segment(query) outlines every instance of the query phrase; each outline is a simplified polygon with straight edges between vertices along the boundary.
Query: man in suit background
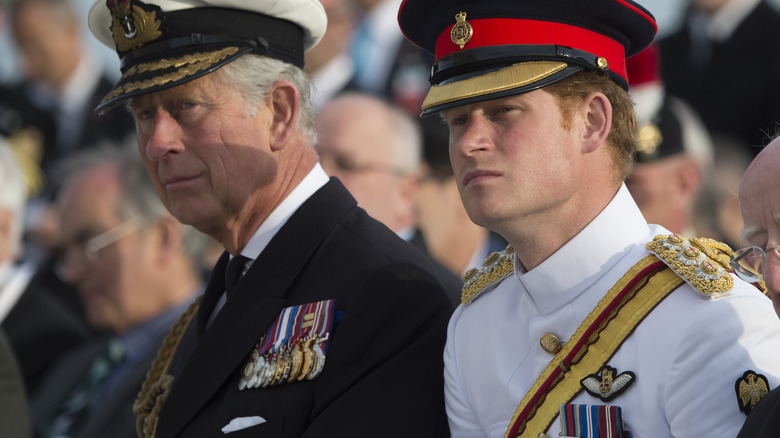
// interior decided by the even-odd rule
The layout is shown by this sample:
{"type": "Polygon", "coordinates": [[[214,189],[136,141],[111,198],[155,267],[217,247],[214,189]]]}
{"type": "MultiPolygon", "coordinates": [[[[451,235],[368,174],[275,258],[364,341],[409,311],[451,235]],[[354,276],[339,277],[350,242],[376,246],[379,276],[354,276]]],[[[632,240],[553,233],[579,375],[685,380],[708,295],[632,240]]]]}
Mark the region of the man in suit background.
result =
{"type": "Polygon", "coordinates": [[[70,0],[16,0],[11,3],[9,16],[13,35],[17,46],[24,80],[19,87],[32,103],[50,114],[55,121],[55,143],[46,146],[41,159],[41,165],[45,173],[50,172],[54,163],[76,150],[111,144],[121,144],[133,131],[132,118],[125,112],[117,112],[107,117],[99,118],[92,111],[101,97],[111,89],[113,81],[107,76],[99,62],[86,46],[83,39],[81,21],[70,0]]]}
{"type": "Polygon", "coordinates": [[[88,320],[93,327],[108,334],[74,351],[52,367],[31,400],[38,437],[135,437],[135,417],[131,409],[138,391],[163,338],[179,315],[202,289],[198,258],[205,243],[204,236],[190,227],[183,226],[170,215],[161,204],[141,162],[134,151],[113,150],[108,152],[95,151],[74,158],[57,201],[64,252],[57,265],[58,272],[64,281],[73,284],[81,295],[88,320]]]}
{"type": "MultiPolygon", "coordinates": [[[[420,125],[400,108],[367,93],[348,92],[334,98],[321,109],[318,115],[318,142],[316,149],[323,167],[327,174],[338,178],[366,212],[430,257],[426,236],[417,225],[417,203],[420,191],[422,135],[420,125]]],[[[461,278],[437,261],[449,295],[454,305],[459,305],[462,285],[461,278]]]]}
{"type": "Polygon", "coordinates": [[[23,235],[27,187],[16,155],[9,144],[0,137],[0,324],[7,335],[9,342],[19,361],[21,371],[25,379],[26,390],[30,393],[34,392],[39,381],[53,362],[86,341],[90,334],[83,321],[56,297],[58,290],[49,290],[41,282],[35,281],[35,265],[22,259],[24,246],[23,235]]]}
{"type": "Polygon", "coordinates": [[[124,75],[98,108],[100,112],[127,101],[136,120],[139,152],[163,202],[175,217],[220,241],[226,250],[214,269],[203,298],[176,323],[154,363],[134,407],[144,436],[195,437],[220,435],[286,437],[317,436],[360,437],[366,436],[443,437],[448,435],[443,399],[442,352],[451,305],[427,258],[363,211],[336,178],[329,179],[317,160],[315,119],[310,99],[310,81],[303,71],[303,53],[319,41],[326,27],[326,13],[317,0],[191,1],[106,2],[97,0],[90,11],[90,27],[97,38],[109,47],[118,47],[124,75]]]}
{"type": "Polygon", "coordinates": [[[662,60],[662,74],[668,93],[683,99],[695,109],[717,143],[723,137],[724,141],[738,142],[754,156],[776,130],[776,124],[780,117],[780,88],[776,79],[780,73],[780,60],[776,43],[780,36],[780,13],[766,0],[688,0],[688,9],[680,28],[658,41],[662,60]]]}

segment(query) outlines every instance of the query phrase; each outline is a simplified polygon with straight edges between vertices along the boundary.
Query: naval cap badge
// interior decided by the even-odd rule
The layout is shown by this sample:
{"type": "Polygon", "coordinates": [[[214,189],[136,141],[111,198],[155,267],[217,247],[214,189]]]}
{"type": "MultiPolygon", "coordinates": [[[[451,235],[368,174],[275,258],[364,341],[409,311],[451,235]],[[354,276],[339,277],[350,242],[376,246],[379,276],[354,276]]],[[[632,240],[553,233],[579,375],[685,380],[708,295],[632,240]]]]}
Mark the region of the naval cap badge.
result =
{"type": "Polygon", "coordinates": [[[615,398],[627,389],[635,380],[635,374],[629,370],[618,375],[616,369],[608,365],[604,365],[599,373],[589,375],[582,379],[580,383],[585,390],[590,394],[601,399],[602,401],[607,402],[615,398]]]}
{"type": "Polygon", "coordinates": [[[137,49],[161,37],[162,33],[161,28],[162,22],[158,13],[160,9],[153,5],[145,5],[149,10],[143,8],[131,0],[106,0],[107,5],[111,12],[112,18],[111,28],[113,39],[118,50],[122,52],[137,49]]]}
{"type": "Polygon", "coordinates": [[[471,40],[473,33],[473,28],[466,20],[466,13],[462,11],[455,15],[456,22],[451,31],[451,39],[453,43],[457,45],[462,49],[471,40]]]}

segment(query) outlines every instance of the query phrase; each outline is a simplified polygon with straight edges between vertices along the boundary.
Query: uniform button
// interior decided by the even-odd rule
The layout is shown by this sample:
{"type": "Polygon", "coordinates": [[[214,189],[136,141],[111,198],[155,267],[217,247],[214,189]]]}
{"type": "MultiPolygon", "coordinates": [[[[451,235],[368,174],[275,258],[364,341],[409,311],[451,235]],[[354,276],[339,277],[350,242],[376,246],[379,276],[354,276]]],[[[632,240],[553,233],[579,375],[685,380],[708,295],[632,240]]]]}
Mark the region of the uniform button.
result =
{"type": "Polygon", "coordinates": [[[543,349],[547,352],[554,355],[561,350],[562,344],[560,340],[555,334],[545,333],[540,340],[540,344],[543,349]]]}

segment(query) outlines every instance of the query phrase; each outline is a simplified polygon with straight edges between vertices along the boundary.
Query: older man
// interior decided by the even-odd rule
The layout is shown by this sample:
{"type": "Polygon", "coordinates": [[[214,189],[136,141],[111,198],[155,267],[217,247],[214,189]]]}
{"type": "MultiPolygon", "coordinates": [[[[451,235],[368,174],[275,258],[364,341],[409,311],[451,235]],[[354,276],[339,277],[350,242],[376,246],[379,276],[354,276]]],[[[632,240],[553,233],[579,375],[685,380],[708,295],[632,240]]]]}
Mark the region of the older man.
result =
{"type": "MultiPolygon", "coordinates": [[[[780,229],[780,190],[775,182],[775,178],[780,160],[780,138],[776,138],[758,154],[745,173],[740,185],[739,202],[744,223],[743,240],[751,245],[736,252],[734,259],[734,268],[748,281],[763,281],[768,291],[776,312],[780,317],[780,229]]],[[[774,390],[758,405],[748,418],[738,437],[742,438],[763,438],[776,437],[780,426],[780,390],[774,390]]]]}
{"type": "Polygon", "coordinates": [[[302,72],[304,51],[318,43],[326,27],[325,11],[316,0],[205,1],[99,1],[91,8],[90,27],[102,42],[116,48],[123,61],[123,76],[98,108],[100,112],[126,100],[136,120],[139,151],[161,199],[174,216],[218,240],[227,250],[215,267],[202,301],[177,322],[151,369],[135,407],[145,436],[216,436],[225,433],[278,437],[375,435],[417,437],[446,436],[447,428],[443,399],[442,350],[451,306],[426,257],[365,213],[337,180],[328,178],[317,161],[314,119],[307,76],[302,72]]]}
{"type": "Polygon", "coordinates": [[[135,398],[163,338],[181,313],[202,289],[200,272],[197,261],[205,242],[205,236],[190,227],[183,226],[167,212],[160,202],[140,160],[133,150],[79,158],[71,170],[72,176],[67,179],[57,200],[64,254],[56,267],[61,278],[76,287],[82,299],[88,321],[94,328],[108,334],[71,352],[50,369],[32,399],[33,418],[39,437],[135,437],[135,419],[132,409],[135,398]]]}
{"type": "Polygon", "coordinates": [[[503,235],[511,246],[467,275],[463,300],[450,321],[445,358],[446,402],[452,437],[627,436],[691,438],[705,436],[735,436],[749,411],[768,387],[780,384],[780,324],[764,295],[728,272],[729,249],[716,242],[676,235],[659,226],[648,225],[624,185],[636,146],[634,108],[628,92],[625,58],[645,48],[655,35],[656,25],[651,13],[630,0],[469,0],[459,1],[405,0],[398,19],[408,39],[436,54],[431,89],[422,108],[424,114],[439,114],[448,125],[450,158],[464,207],[473,221],[503,235]]]}

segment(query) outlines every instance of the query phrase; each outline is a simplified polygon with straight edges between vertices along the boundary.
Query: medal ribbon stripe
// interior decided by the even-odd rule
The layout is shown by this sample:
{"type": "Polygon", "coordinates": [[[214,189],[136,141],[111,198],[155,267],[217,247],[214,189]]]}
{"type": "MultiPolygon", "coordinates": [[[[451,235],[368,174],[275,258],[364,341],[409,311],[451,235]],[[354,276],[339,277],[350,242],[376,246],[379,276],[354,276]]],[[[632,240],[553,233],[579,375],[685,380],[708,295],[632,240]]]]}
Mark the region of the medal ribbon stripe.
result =
{"type": "Polygon", "coordinates": [[[683,280],[654,255],[649,255],[632,267],[610,290],[583,322],[561,351],[551,361],[524,397],[515,412],[505,436],[513,438],[530,431],[527,436],[535,437],[546,430],[559,412],[560,405],[569,401],[581,390],[580,380],[604,365],[647,314],[670,293],[682,284],[683,280]]]}

